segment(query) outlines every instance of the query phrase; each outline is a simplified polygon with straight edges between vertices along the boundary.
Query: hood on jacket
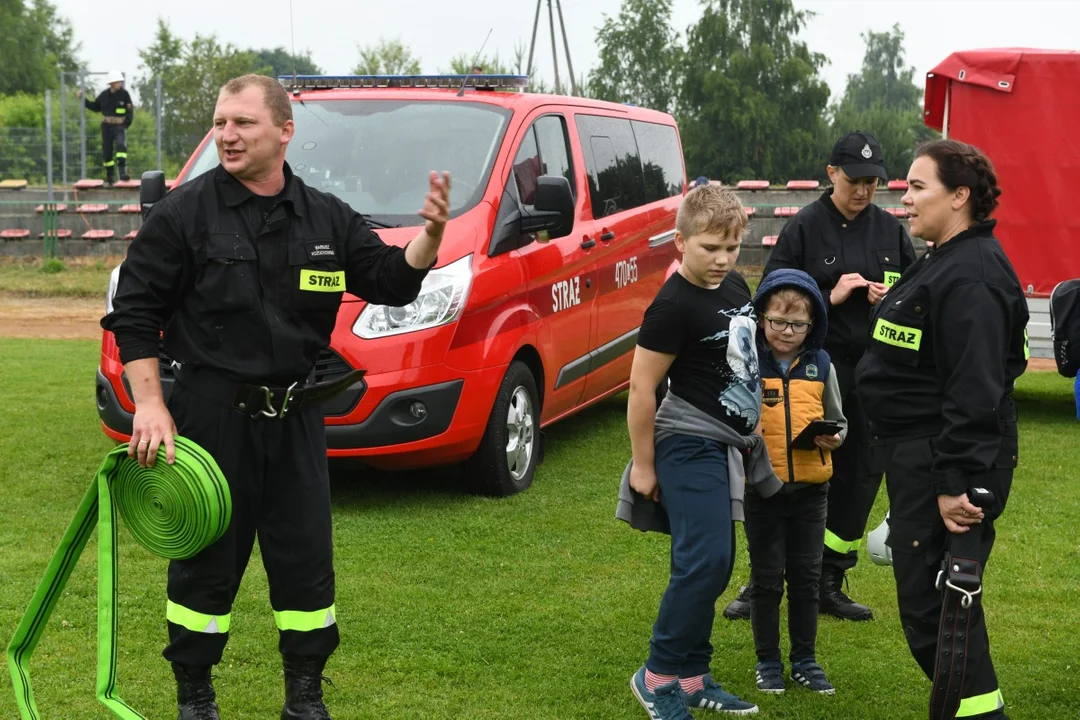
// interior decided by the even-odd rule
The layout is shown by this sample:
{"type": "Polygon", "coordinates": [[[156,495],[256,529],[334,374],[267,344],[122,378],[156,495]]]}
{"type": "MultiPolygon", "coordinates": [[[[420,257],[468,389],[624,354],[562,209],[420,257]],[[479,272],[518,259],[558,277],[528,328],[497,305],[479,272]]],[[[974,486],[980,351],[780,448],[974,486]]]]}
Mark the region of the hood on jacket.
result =
{"type": "MultiPolygon", "coordinates": [[[[828,328],[828,308],[815,280],[804,271],[784,268],[773,271],[762,280],[754,297],[752,303],[756,313],[759,317],[766,311],[769,297],[778,290],[785,288],[795,288],[811,296],[813,307],[813,324],[804,343],[806,349],[816,350],[823,348],[828,328]]],[[[760,336],[764,340],[763,332],[760,336]]]]}

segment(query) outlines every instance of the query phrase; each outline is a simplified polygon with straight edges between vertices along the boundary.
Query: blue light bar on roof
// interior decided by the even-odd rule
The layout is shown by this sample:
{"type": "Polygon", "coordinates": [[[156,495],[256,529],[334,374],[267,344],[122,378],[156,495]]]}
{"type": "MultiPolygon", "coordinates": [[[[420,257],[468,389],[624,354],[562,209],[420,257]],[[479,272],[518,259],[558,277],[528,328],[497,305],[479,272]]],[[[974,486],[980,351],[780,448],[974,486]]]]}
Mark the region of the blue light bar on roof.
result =
{"type": "Polygon", "coordinates": [[[288,89],[368,88],[437,88],[458,89],[464,81],[465,87],[493,89],[525,89],[528,85],[528,77],[523,75],[493,75],[479,74],[475,75],[448,74],[444,75],[316,75],[278,76],[279,82],[288,89]]]}

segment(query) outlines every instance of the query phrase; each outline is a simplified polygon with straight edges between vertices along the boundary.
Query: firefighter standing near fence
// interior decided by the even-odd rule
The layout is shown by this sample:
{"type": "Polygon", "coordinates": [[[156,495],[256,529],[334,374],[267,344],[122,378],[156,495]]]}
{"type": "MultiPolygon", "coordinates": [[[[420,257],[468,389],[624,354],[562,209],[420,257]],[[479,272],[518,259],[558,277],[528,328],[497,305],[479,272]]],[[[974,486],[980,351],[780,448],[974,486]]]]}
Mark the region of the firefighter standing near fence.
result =
{"type": "Polygon", "coordinates": [[[890,503],[889,536],[901,623],[913,657],[933,684],[929,712],[931,720],[958,718],[1007,719],[992,660],[982,606],[983,572],[995,540],[995,525],[1006,506],[1018,457],[1017,413],[1012,397],[1015,380],[1026,370],[1028,309],[1020,283],[994,232],[995,221],[990,218],[1000,193],[993,165],[978,149],[948,139],[920,147],[908,175],[909,190],[903,198],[913,233],[934,247],[915,263],[872,311],[869,348],[856,369],[856,389],[868,415],[876,469],[884,469],[890,503]]]}
{"type": "MultiPolygon", "coordinates": [[[[102,144],[103,164],[106,174],[106,182],[111,186],[114,182],[114,170],[119,169],[119,179],[124,182],[130,179],[127,170],[127,156],[126,133],[132,122],[134,110],[133,103],[129,93],[124,87],[124,75],[119,71],[109,71],[107,78],[108,87],[100,93],[95,100],[84,99],[86,109],[102,113],[102,144]]],[[[83,92],[80,88],[78,96],[83,98],[83,92]]]]}

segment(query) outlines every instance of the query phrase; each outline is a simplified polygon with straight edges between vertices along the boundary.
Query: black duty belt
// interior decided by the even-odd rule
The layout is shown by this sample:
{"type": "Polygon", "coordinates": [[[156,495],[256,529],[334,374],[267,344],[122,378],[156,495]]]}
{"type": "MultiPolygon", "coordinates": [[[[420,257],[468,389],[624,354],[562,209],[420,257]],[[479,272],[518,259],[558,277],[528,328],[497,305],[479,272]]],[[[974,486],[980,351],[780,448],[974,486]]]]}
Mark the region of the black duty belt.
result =
{"type": "Polygon", "coordinates": [[[240,383],[230,380],[216,371],[198,367],[181,367],[176,372],[177,381],[187,389],[209,401],[226,405],[253,418],[264,417],[282,419],[287,415],[325,402],[361,382],[366,370],[362,369],[353,370],[333,380],[321,383],[305,384],[295,382],[288,386],[240,383]]]}
{"type": "MultiPolygon", "coordinates": [[[[937,587],[943,595],[933,686],[930,704],[930,720],[953,719],[959,708],[967,665],[972,613],[979,606],[982,589],[981,581],[983,569],[982,554],[983,524],[970,525],[967,533],[951,534],[949,547],[937,577],[937,587]]],[[[994,502],[993,493],[982,488],[974,488],[968,492],[970,502],[988,513],[994,502]]]]}

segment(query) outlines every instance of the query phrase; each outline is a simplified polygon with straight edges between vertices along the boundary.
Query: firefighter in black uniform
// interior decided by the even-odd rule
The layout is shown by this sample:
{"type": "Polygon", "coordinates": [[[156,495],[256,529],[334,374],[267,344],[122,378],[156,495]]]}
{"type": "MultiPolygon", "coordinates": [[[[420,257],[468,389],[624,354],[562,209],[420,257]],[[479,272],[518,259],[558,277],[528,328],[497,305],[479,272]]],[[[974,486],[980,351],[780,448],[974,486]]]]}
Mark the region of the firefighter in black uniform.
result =
{"type": "MultiPolygon", "coordinates": [[[[127,90],[123,87],[124,79],[123,74],[114,70],[107,75],[108,88],[101,92],[96,100],[84,99],[86,109],[102,113],[102,143],[103,163],[106,173],[106,182],[111,186],[114,182],[114,169],[118,169],[120,181],[130,180],[127,170],[127,160],[126,131],[132,123],[134,110],[132,100],[127,90]]],[[[77,94],[82,97],[84,92],[80,89],[77,94]]]]}
{"type": "MultiPolygon", "coordinates": [[[[869,437],[864,413],[854,390],[854,368],[865,351],[870,310],[916,259],[912,244],[901,222],[873,202],[879,180],[887,180],[881,149],[875,138],[864,132],[851,132],[836,141],[826,170],[832,186],[816,201],[801,209],[783,228],[764,270],[764,276],[779,268],[795,268],[811,274],[829,303],[828,328],[825,348],[832,357],[842,396],[843,409],[850,425],[847,441],[833,453],[833,475],[829,482],[827,520],[819,596],[819,611],[843,619],[859,621],[872,619],[871,609],[854,601],[842,590],[846,572],[856,565],[859,546],[881,482],[881,474],[871,472],[869,437]]],[[[723,611],[728,619],[749,618],[749,597],[753,589],[748,587],[723,611]]]]}
{"type": "Polygon", "coordinates": [[[114,334],[136,406],[130,450],[142,465],[153,464],[161,447],[170,463],[174,458],[173,433],[192,439],[214,456],[230,485],[233,511],[230,527],[219,541],[191,559],[169,563],[167,617],[170,642],[163,652],[175,671],[181,720],[214,720],[219,717],[209,671],[221,658],[228,636],[231,605],[258,534],[284,661],[286,692],[283,720],[330,718],[322,699],[321,674],[327,659],[340,643],[334,604],[331,515],[324,421],[318,402],[337,388],[309,382],[319,351],[327,347],[344,290],[373,303],[402,307],[416,298],[428,269],[434,265],[449,210],[449,175],[433,173],[420,215],[425,227],[405,249],[385,245],[358,214],[337,198],[307,187],[283,159],[293,132],[292,110],[286,90],[271,78],[249,75],[229,81],[220,92],[214,116],[214,133],[221,166],[177,187],[153,207],[122,264],[112,312],[101,321],[114,334]],[[181,364],[168,406],[163,402],[158,367],[159,333],[164,353],[181,364]]]}
{"type": "Polygon", "coordinates": [[[869,417],[875,454],[885,472],[890,505],[889,534],[901,621],[912,655],[934,684],[930,706],[930,720],[958,717],[1005,718],[981,606],[982,573],[995,539],[994,523],[1006,505],[1017,459],[1017,418],[1012,396],[1014,380],[1026,370],[1028,310],[1018,278],[993,232],[996,221],[988,219],[1000,194],[992,164],[979,150],[948,139],[920,147],[908,176],[909,189],[903,200],[911,218],[911,231],[934,246],[912,266],[873,313],[871,344],[857,368],[857,390],[869,417]]]}

